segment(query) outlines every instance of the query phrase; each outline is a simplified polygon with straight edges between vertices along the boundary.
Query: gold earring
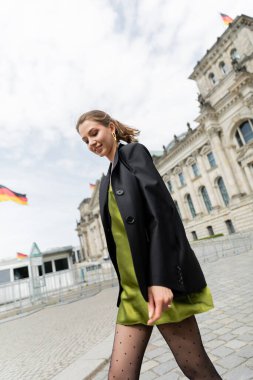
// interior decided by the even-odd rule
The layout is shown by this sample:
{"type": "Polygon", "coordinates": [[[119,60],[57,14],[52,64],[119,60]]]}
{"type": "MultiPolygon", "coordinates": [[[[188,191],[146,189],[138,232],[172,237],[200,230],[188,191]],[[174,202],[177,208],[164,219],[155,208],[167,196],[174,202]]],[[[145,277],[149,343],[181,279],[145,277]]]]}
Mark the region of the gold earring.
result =
{"type": "Polygon", "coordinates": [[[112,135],[115,141],[117,141],[116,135],[114,131],[113,130],[112,135]]]}

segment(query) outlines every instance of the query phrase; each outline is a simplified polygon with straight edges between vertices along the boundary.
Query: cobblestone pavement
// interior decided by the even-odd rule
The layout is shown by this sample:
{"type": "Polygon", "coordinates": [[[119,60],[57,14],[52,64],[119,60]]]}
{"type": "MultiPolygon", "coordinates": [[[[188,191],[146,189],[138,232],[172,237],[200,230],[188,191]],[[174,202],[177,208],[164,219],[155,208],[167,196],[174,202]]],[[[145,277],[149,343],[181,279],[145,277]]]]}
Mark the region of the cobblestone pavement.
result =
{"type": "MultiPolygon", "coordinates": [[[[113,332],[117,310],[116,306],[117,288],[108,288],[95,296],[68,304],[49,307],[24,317],[0,322],[0,380],[49,380],[113,332]]],[[[207,351],[224,380],[240,380],[253,379],[253,309],[252,305],[253,273],[253,253],[227,257],[211,263],[207,263],[202,265],[208,284],[212,291],[216,308],[209,312],[197,316],[205,347],[207,351]]],[[[142,367],[141,380],[159,379],[164,380],[185,379],[178,367],[168,348],[155,327],[147,348],[142,367]]],[[[107,380],[108,364],[94,378],[94,380],[107,380]]]]}
{"type": "MultiPolygon", "coordinates": [[[[253,379],[253,261],[253,252],[237,256],[227,257],[214,262],[202,265],[208,284],[212,291],[216,308],[211,311],[198,315],[197,318],[205,348],[218,371],[224,380],[242,380],[253,379]]],[[[154,328],[151,338],[147,347],[142,366],[140,380],[151,380],[155,379],[164,380],[180,380],[186,378],[178,367],[168,347],[159,332],[157,328],[154,328]]],[[[109,364],[107,364],[92,380],[107,380],[107,375],[109,364]]]]}
{"type": "Polygon", "coordinates": [[[0,320],[0,380],[48,380],[52,378],[105,338],[112,333],[114,326],[117,311],[116,300],[118,292],[117,287],[113,287],[104,290],[100,293],[90,298],[80,300],[72,303],[50,306],[26,316],[17,318],[6,322],[0,320]]]}

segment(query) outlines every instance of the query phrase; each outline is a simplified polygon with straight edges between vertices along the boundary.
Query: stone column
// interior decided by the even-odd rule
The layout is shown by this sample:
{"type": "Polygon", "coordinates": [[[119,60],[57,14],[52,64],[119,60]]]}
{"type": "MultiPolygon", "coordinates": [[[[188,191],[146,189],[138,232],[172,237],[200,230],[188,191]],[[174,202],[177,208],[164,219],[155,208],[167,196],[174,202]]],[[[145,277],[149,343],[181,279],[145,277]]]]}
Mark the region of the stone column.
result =
{"type": "MultiPolygon", "coordinates": [[[[86,253],[85,248],[82,241],[82,235],[78,234],[80,245],[80,250],[82,258],[82,260],[86,260],[86,253]]],[[[79,258],[77,261],[79,262],[79,258]]]]}
{"type": "Polygon", "coordinates": [[[96,226],[93,219],[91,222],[91,224],[89,230],[89,242],[91,250],[90,252],[90,256],[93,260],[98,258],[98,251],[96,239],[96,234],[95,229],[96,231],[96,226]]]}
{"type": "Polygon", "coordinates": [[[89,261],[91,257],[90,256],[90,247],[88,239],[87,226],[84,226],[82,230],[82,241],[84,249],[84,250],[86,253],[86,257],[85,259],[89,261]]]}
{"type": "Polygon", "coordinates": [[[213,152],[215,152],[217,159],[217,163],[219,167],[226,186],[229,194],[232,201],[235,199],[240,197],[240,191],[237,183],[229,161],[226,156],[224,148],[218,135],[220,128],[216,126],[216,127],[213,126],[207,130],[207,132],[210,138],[210,142],[212,147],[213,152]]]}
{"type": "Polygon", "coordinates": [[[251,189],[250,193],[251,192],[253,191],[253,177],[251,173],[250,169],[248,165],[245,165],[243,169],[244,169],[245,174],[249,183],[251,189]]]}
{"type": "Polygon", "coordinates": [[[237,180],[238,186],[239,184],[240,191],[242,194],[244,193],[248,194],[252,191],[251,186],[250,186],[253,180],[253,178],[250,179],[252,180],[249,180],[245,171],[238,165],[237,158],[234,145],[232,145],[228,147],[228,150],[231,157],[231,162],[234,162],[235,168],[233,171],[237,180]]]}
{"type": "Polygon", "coordinates": [[[99,216],[98,220],[100,228],[101,238],[102,253],[103,257],[107,257],[109,254],[108,250],[105,236],[104,232],[101,218],[99,216]]]}
{"type": "Polygon", "coordinates": [[[97,214],[93,216],[96,218],[96,236],[98,252],[98,257],[101,258],[103,257],[103,244],[101,231],[100,226],[99,219],[99,215],[97,214]]]}

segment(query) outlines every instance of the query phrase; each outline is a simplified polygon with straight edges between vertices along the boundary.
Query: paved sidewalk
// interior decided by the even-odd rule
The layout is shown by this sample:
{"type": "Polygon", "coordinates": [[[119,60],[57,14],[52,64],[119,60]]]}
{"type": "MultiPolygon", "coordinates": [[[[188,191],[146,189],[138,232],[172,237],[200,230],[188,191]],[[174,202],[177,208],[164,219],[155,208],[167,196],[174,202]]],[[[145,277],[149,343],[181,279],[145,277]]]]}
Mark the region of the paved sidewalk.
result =
{"type": "MultiPolygon", "coordinates": [[[[0,380],[49,380],[53,378],[71,365],[78,365],[78,360],[95,348],[99,349],[98,344],[103,344],[104,340],[113,332],[117,312],[116,301],[118,292],[117,287],[113,287],[104,290],[95,296],[70,303],[53,305],[23,316],[0,321],[0,380]]],[[[83,373],[80,371],[78,379],[83,379],[83,373]]],[[[72,376],[67,379],[76,380],[72,376]]],[[[110,352],[108,348],[105,352],[110,352]]],[[[80,368],[76,366],[77,370],[80,368]]]]}
{"type": "MultiPolygon", "coordinates": [[[[203,341],[207,351],[216,368],[224,380],[242,380],[253,379],[253,252],[246,254],[242,254],[238,256],[226,257],[215,262],[203,265],[202,266],[213,294],[216,308],[208,313],[199,314],[197,317],[203,341]]],[[[156,327],[154,329],[144,357],[140,379],[143,380],[151,380],[155,379],[164,380],[180,380],[186,378],[178,367],[168,347],[156,327]]],[[[107,380],[107,375],[109,366],[109,362],[99,373],[91,378],[94,380],[107,380]]]]}
{"type": "MultiPolygon", "coordinates": [[[[93,297],[64,305],[55,305],[16,319],[0,321],[0,380],[82,380],[87,379],[106,380],[112,344],[114,327],[117,310],[116,306],[117,288],[109,288],[93,297]],[[94,376],[90,376],[96,369],[100,369],[94,376]]],[[[252,304],[253,274],[253,252],[236,256],[227,257],[214,262],[201,265],[213,294],[216,308],[210,312],[197,316],[204,343],[207,350],[216,367],[224,380],[242,380],[253,379],[253,308],[252,304]]],[[[157,379],[164,380],[185,379],[156,328],[154,328],[152,336],[147,348],[142,367],[141,380],[148,380],[157,379]]]]}

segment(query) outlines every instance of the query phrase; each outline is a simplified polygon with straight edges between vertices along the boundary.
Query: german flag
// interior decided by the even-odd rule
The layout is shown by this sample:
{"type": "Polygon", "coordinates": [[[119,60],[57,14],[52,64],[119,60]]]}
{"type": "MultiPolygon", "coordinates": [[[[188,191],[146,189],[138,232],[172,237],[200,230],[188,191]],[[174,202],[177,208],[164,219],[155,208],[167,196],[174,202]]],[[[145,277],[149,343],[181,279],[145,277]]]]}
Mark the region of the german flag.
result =
{"type": "Polygon", "coordinates": [[[96,184],[89,183],[90,190],[94,190],[96,186],[96,184]]]}
{"type": "Polygon", "coordinates": [[[27,258],[28,256],[28,255],[23,253],[17,252],[16,254],[16,258],[18,259],[22,259],[20,260],[27,258]]]}
{"type": "Polygon", "coordinates": [[[228,25],[234,21],[231,17],[225,14],[221,13],[219,14],[221,15],[223,22],[226,24],[224,25],[228,25]]]}
{"type": "Polygon", "coordinates": [[[0,185],[0,202],[9,201],[13,201],[15,202],[23,205],[27,205],[28,201],[26,195],[24,194],[20,194],[13,191],[4,186],[0,185]]]}

